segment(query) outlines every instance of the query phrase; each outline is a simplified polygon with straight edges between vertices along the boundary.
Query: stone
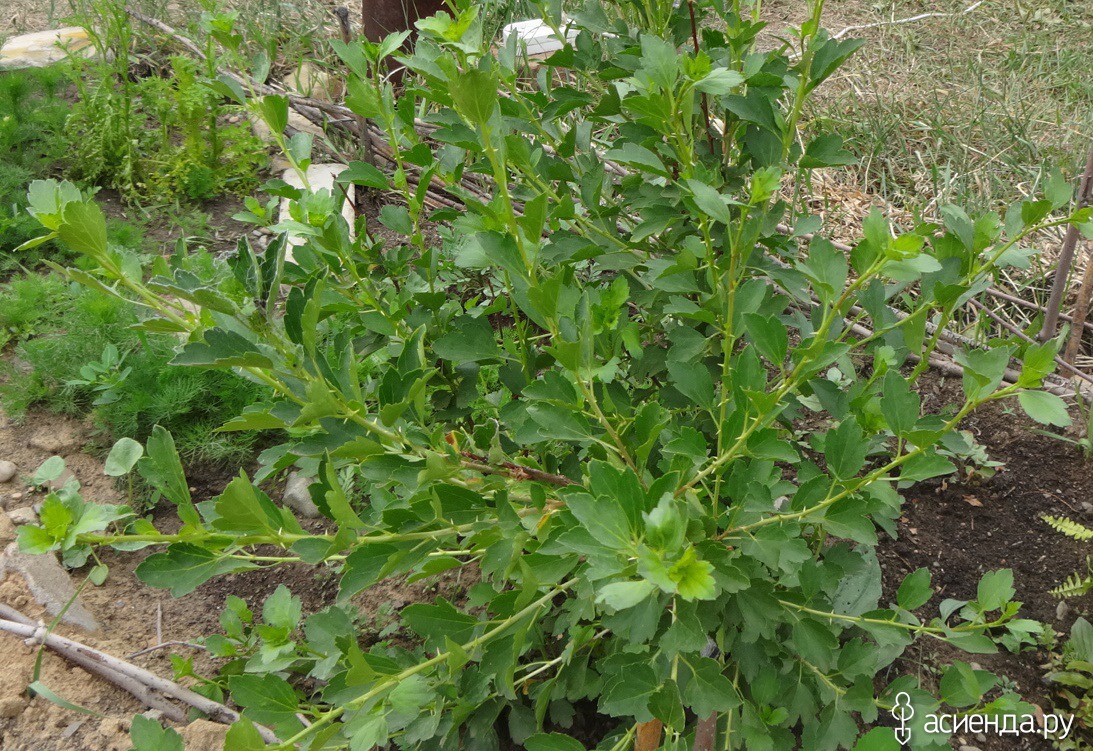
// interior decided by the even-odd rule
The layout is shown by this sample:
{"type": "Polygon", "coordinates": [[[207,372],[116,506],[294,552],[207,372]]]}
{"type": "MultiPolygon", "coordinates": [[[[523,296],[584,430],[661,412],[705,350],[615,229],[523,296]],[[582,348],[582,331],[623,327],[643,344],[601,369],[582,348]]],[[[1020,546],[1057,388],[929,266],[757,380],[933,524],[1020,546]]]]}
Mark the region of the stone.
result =
{"type": "Polygon", "coordinates": [[[225,746],[225,741],[229,726],[203,719],[196,719],[180,731],[187,751],[221,751],[225,746]]]}
{"type": "Polygon", "coordinates": [[[57,616],[67,604],[68,608],[61,622],[91,631],[98,631],[100,627],[95,618],[76,596],[76,590],[71,579],[54,554],[28,555],[20,552],[16,542],[11,542],[0,556],[0,580],[6,574],[18,575],[23,579],[34,599],[52,615],[57,616]]]}
{"type": "Polygon", "coordinates": [[[980,751],[979,747],[968,745],[959,745],[959,751],[980,751]]]}
{"type": "Polygon", "coordinates": [[[320,511],[311,498],[308,488],[314,482],[313,478],[304,477],[294,471],[289,474],[282,499],[284,503],[305,518],[315,518],[320,515],[320,511]]]}
{"type": "Polygon", "coordinates": [[[29,440],[29,446],[50,454],[62,456],[79,448],[82,438],[68,425],[57,425],[46,429],[41,429],[34,433],[29,440]]]}
{"type": "Polygon", "coordinates": [[[7,40],[0,49],[0,70],[33,67],[47,67],[63,60],[68,56],[68,52],[80,52],[84,57],[94,52],[87,30],[81,27],[65,27],[57,29],[42,31],[13,37],[7,40]]]}
{"type": "Polygon", "coordinates": [[[17,467],[13,462],[6,460],[0,460],[0,483],[6,483],[12,480],[17,475],[17,467]]]}
{"type": "Polygon", "coordinates": [[[1060,600],[1057,605],[1056,610],[1056,618],[1060,621],[1064,620],[1070,612],[1070,605],[1064,600],[1060,600]]]}
{"type": "Polygon", "coordinates": [[[37,515],[32,507],[22,507],[6,512],[12,524],[17,525],[36,524],[38,519],[37,515]]]}

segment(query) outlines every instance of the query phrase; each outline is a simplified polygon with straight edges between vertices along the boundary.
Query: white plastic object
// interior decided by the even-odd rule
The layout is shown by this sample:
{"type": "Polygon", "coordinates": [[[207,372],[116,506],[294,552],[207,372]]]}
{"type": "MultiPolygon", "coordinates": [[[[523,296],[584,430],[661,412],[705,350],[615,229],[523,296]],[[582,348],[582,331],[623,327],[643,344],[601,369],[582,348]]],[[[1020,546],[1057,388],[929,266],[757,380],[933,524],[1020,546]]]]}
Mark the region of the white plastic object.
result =
{"type": "MultiPolygon", "coordinates": [[[[539,19],[534,19],[511,23],[505,26],[502,33],[502,45],[508,45],[510,37],[515,36],[518,45],[526,45],[527,55],[536,55],[549,53],[563,48],[564,44],[549,26],[539,19]]],[[[565,29],[566,42],[572,42],[577,37],[577,31],[573,29],[565,29]]]]}

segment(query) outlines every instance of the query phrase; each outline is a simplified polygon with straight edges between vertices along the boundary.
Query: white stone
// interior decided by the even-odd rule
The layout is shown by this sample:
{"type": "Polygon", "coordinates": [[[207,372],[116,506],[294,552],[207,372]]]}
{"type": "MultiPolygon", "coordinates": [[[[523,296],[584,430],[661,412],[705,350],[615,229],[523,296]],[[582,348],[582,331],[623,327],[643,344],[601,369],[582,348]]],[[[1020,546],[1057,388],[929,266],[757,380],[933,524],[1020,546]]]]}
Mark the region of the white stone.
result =
{"type": "Polygon", "coordinates": [[[13,462],[6,460],[0,460],[0,483],[6,483],[12,480],[17,475],[17,467],[13,462]]]}
{"type": "Polygon", "coordinates": [[[93,50],[87,30],[81,27],[66,27],[43,31],[12,37],[0,49],[0,69],[9,69],[33,67],[46,67],[61,61],[67,57],[67,52],[80,52],[86,55],[93,50]]]}

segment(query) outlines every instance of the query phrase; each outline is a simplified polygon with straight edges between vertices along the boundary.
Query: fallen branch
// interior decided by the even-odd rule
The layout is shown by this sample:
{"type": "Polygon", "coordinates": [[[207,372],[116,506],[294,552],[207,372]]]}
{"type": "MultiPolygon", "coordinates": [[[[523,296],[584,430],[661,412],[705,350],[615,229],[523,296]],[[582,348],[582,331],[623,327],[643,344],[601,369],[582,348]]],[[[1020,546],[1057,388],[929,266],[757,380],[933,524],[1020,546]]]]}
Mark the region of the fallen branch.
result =
{"type": "MultiPolygon", "coordinates": [[[[241,716],[236,711],[149,671],[83,644],[52,633],[43,624],[34,624],[23,616],[15,619],[0,618],[0,630],[22,637],[31,645],[41,644],[92,673],[128,691],[145,703],[165,713],[175,713],[183,722],[185,717],[178,709],[159,700],[155,693],[175,699],[204,713],[212,720],[226,724],[233,724],[241,716]]],[[[267,743],[278,743],[276,735],[268,728],[257,725],[258,731],[267,743]]]]}
{"type": "Polygon", "coordinates": [[[979,0],[961,11],[951,12],[928,12],[905,18],[848,26],[832,36],[833,39],[838,40],[848,33],[856,31],[879,27],[907,24],[931,18],[944,17],[954,17],[970,13],[982,5],[984,0],[979,0]]]}

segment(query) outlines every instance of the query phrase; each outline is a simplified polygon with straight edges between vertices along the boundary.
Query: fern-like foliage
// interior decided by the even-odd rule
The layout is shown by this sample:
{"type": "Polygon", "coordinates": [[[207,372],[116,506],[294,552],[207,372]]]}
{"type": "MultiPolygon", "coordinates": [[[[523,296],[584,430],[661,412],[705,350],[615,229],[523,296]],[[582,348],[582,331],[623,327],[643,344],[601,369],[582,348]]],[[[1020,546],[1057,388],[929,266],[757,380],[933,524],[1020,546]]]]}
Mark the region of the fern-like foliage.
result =
{"type": "Polygon", "coordinates": [[[1084,576],[1077,572],[1073,573],[1065,580],[1063,584],[1051,590],[1051,594],[1063,598],[1071,598],[1081,596],[1093,589],[1093,561],[1087,560],[1087,572],[1084,576]]]}
{"type": "Polygon", "coordinates": [[[1076,540],[1085,542],[1093,539],[1093,531],[1081,524],[1065,517],[1057,517],[1046,515],[1041,518],[1046,522],[1055,530],[1076,540]]]}
{"type": "MultiPolygon", "coordinates": [[[[1051,590],[1050,593],[1060,598],[1071,598],[1083,595],[1093,590],[1093,558],[1086,557],[1087,572],[1083,575],[1079,572],[1074,572],[1065,580],[1063,584],[1051,590]]],[[[1046,515],[1041,518],[1050,526],[1058,532],[1081,542],[1086,542],[1093,539],[1093,530],[1068,518],[1046,515]]]]}

